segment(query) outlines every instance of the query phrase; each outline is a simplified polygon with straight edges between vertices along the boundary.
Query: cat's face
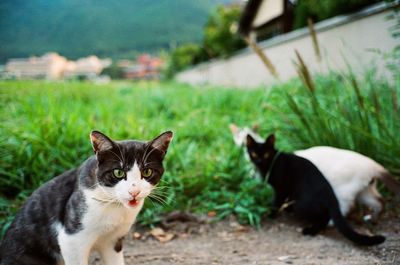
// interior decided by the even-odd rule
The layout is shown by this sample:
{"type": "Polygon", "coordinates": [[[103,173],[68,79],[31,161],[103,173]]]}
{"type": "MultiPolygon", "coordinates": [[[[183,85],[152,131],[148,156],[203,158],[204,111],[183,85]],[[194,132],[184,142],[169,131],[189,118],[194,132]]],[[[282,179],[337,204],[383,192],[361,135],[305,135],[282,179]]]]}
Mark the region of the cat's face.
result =
{"type": "Polygon", "coordinates": [[[257,142],[251,135],[247,135],[246,140],[246,145],[248,154],[251,160],[256,166],[260,172],[263,177],[266,175],[271,165],[275,155],[277,151],[274,146],[275,142],[275,136],[271,133],[264,142],[257,142]]]}
{"type": "Polygon", "coordinates": [[[148,142],[132,141],[113,141],[105,135],[94,130],[90,135],[92,144],[98,163],[96,174],[99,189],[101,189],[103,198],[96,198],[105,201],[112,201],[120,203],[129,208],[135,207],[145,199],[152,191],[159,182],[164,172],[162,162],[172,139],[173,133],[169,131],[163,133],[154,139],[148,142]]]}

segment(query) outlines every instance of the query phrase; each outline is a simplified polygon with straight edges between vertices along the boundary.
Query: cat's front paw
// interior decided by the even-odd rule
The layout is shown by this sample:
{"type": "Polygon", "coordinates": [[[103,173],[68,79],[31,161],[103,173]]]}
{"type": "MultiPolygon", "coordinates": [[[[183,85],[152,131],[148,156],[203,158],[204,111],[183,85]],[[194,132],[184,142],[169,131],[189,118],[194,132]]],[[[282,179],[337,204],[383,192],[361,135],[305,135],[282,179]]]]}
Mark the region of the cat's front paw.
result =
{"type": "Polygon", "coordinates": [[[279,211],[277,209],[273,209],[268,215],[268,218],[273,219],[277,217],[279,211]]]}
{"type": "Polygon", "coordinates": [[[319,230],[312,226],[308,227],[306,227],[302,229],[302,234],[305,235],[313,236],[318,235],[316,234],[320,231],[319,230]]]}

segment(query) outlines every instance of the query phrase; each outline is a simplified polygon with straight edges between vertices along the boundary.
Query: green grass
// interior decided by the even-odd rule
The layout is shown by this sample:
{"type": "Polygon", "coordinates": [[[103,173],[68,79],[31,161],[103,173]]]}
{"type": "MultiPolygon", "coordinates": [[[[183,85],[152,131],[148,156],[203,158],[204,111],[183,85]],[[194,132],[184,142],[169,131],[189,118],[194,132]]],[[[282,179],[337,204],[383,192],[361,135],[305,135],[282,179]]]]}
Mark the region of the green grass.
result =
{"type": "Polygon", "coordinates": [[[390,81],[376,77],[372,71],[364,75],[365,79],[357,80],[352,74],[340,75],[320,76],[316,78],[313,86],[306,82],[298,87],[294,96],[285,92],[286,102],[290,109],[287,113],[288,118],[293,122],[285,128],[281,127],[281,131],[287,130],[294,148],[302,148],[317,145],[328,145],[357,151],[374,159],[389,169],[394,174],[400,177],[400,134],[400,109],[398,103],[400,96],[400,78],[390,81]]]}
{"type": "Polygon", "coordinates": [[[228,126],[232,121],[242,126],[259,125],[261,135],[276,132],[279,149],[289,151],[316,145],[330,145],[355,150],[371,157],[390,169],[395,174],[400,175],[399,114],[398,102],[400,81],[390,82],[367,73],[364,79],[356,80],[351,76],[331,74],[308,79],[308,86],[296,80],[282,84],[270,89],[238,90],[208,87],[197,88],[173,83],[129,83],[117,82],[106,85],[97,85],[89,83],[29,81],[0,81],[0,225],[4,231],[18,208],[31,192],[47,180],[66,170],[77,166],[92,154],[88,133],[93,129],[100,130],[115,139],[150,139],[165,130],[174,130],[175,136],[166,158],[166,172],[161,183],[166,187],[165,205],[149,202],[141,213],[139,222],[145,225],[152,225],[159,221],[162,213],[178,209],[202,213],[215,211],[217,220],[233,213],[243,222],[258,226],[262,217],[268,212],[268,204],[273,194],[270,188],[249,176],[251,165],[243,158],[243,151],[234,146],[228,126]]]}

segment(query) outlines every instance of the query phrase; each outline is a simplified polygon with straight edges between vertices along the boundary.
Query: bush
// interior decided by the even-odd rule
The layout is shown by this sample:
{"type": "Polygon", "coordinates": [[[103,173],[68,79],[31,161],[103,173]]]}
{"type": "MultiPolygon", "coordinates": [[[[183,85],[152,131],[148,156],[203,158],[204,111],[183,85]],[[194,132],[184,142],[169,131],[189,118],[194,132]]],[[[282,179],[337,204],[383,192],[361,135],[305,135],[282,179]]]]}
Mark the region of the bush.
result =
{"type": "Polygon", "coordinates": [[[237,23],[240,17],[241,11],[241,7],[234,5],[229,7],[222,6],[218,7],[216,13],[210,16],[204,28],[203,34],[204,36],[203,46],[207,53],[210,58],[221,57],[227,57],[231,55],[236,51],[245,47],[246,47],[245,43],[236,32],[237,23]]]}
{"type": "Polygon", "coordinates": [[[196,64],[207,59],[206,55],[202,47],[198,44],[192,44],[188,43],[190,44],[185,44],[178,47],[173,50],[167,60],[167,64],[165,72],[165,78],[170,79],[177,73],[192,65],[196,64]]]}
{"type": "Polygon", "coordinates": [[[101,75],[106,75],[110,77],[110,78],[115,80],[122,79],[123,77],[123,68],[118,66],[119,65],[113,64],[112,65],[108,67],[103,69],[101,73],[101,75]]]}
{"type": "Polygon", "coordinates": [[[295,7],[294,14],[294,28],[299,28],[303,27],[307,25],[307,19],[310,17],[316,22],[335,16],[352,12],[356,11],[366,6],[379,2],[381,1],[376,0],[326,0],[322,1],[314,0],[299,0],[295,7]]]}
{"type": "Polygon", "coordinates": [[[238,50],[246,46],[243,40],[236,34],[236,30],[235,28],[240,16],[241,10],[239,6],[235,5],[229,6],[219,6],[216,11],[209,18],[203,29],[203,40],[201,44],[197,44],[189,43],[181,45],[171,51],[165,73],[166,78],[170,79],[177,73],[183,70],[189,66],[194,65],[207,60],[218,57],[228,57],[238,50]]]}
{"type": "Polygon", "coordinates": [[[351,73],[346,75],[333,73],[327,76],[318,76],[313,80],[299,84],[290,93],[286,90],[281,92],[285,99],[284,104],[288,106],[285,116],[289,122],[280,124],[278,129],[289,138],[292,148],[300,149],[318,145],[326,145],[353,150],[368,156],[379,162],[390,170],[394,174],[400,177],[400,159],[398,155],[400,151],[400,137],[398,133],[400,129],[400,110],[398,101],[400,97],[400,81],[399,77],[393,84],[386,79],[376,77],[376,71],[372,70],[366,73],[364,78],[359,80],[351,73]]]}

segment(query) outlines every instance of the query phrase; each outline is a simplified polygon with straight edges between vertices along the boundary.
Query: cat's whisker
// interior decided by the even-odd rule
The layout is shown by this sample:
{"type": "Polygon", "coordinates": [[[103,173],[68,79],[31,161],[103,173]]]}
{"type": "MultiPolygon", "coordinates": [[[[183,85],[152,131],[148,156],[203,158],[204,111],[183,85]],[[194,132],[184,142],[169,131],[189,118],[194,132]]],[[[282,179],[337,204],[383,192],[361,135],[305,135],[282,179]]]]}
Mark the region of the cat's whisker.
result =
{"type": "Polygon", "coordinates": [[[163,193],[167,194],[169,193],[168,190],[169,192],[169,188],[154,188],[150,191],[154,193],[165,194],[163,193]]]}
{"type": "Polygon", "coordinates": [[[160,144],[158,145],[153,147],[153,148],[145,157],[143,161],[146,162],[148,157],[150,156],[150,154],[156,150],[160,150],[158,148],[162,146],[162,144],[160,144]]]}
{"type": "Polygon", "coordinates": [[[109,202],[113,203],[114,201],[115,200],[111,200],[104,198],[100,198],[92,196],[94,197],[91,198],[99,202],[106,203],[111,203],[109,202]]]}
{"type": "Polygon", "coordinates": [[[154,197],[150,198],[152,199],[160,204],[164,206],[167,206],[169,204],[167,202],[154,197]]]}
{"type": "Polygon", "coordinates": [[[165,200],[166,198],[166,196],[164,196],[154,193],[149,194],[151,195],[147,195],[155,198],[161,198],[159,199],[165,200]]]}
{"type": "Polygon", "coordinates": [[[120,163],[122,161],[118,159],[119,160],[115,159],[109,159],[109,161],[115,161],[120,163]]]}
{"type": "Polygon", "coordinates": [[[161,191],[154,190],[149,194],[154,195],[162,196],[167,197],[164,195],[168,195],[169,193],[161,191]]]}
{"type": "Polygon", "coordinates": [[[153,203],[154,206],[158,205],[156,204],[164,206],[169,206],[163,202],[157,200],[153,198],[150,198],[153,203]]]}
{"type": "Polygon", "coordinates": [[[116,156],[119,160],[116,160],[122,163],[123,164],[124,164],[124,160],[114,152],[111,150],[107,150],[107,152],[110,152],[116,156]]]}
{"type": "Polygon", "coordinates": [[[159,186],[160,182],[161,183],[164,185],[162,186],[166,186],[170,184],[171,183],[164,179],[161,179],[157,185],[159,186]]]}
{"type": "Polygon", "coordinates": [[[102,193],[104,194],[96,194],[101,196],[93,196],[93,197],[104,200],[109,201],[117,200],[118,199],[113,196],[110,196],[110,194],[106,194],[102,193]]]}
{"type": "Polygon", "coordinates": [[[118,199],[119,198],[117,198],[111,193],[106,190],[101,186],[99,184],[99,188],[102,190],[103,194],[104,196],[105,194],[106,200],[107,200],[120,203],[118,199]]]}
{"type": "Polygon", "coordinates": [[[147,197],[154,207],[156,207],[156,205],[154,201],[151,199],[153,198],[147,197]]]}
{"type": "Polygon", "coordinates": [[[143,165],[143,163],[145,160],[145,158],[147,154],[148,150],[151,146],[151,143],[149,143],[146,148],[143,154],[143,157],[141,162],[143,165]]]}
{"type": "Polygon", "coordinates": [[[88,187],[88,189],[94,188],[96,186],[100,184],[97,182],[96,183],[88,187]]]}
{"type": "Polygon", "coordinates": [[[168,190],[165,190],[153,189],[152,192],[158,194],[169,194],[168,190]]]}
{"type": "Polygon", "coordinates": [[[170,204],[163,198],[154,194],[150,194],[148,197],[152,198],[156,200],[165,205],[166,205],[170,204]]]}
{"type": "Polygon", "coordinates": [[[168,194],[169,194],[171,189],[169,188],[158,188],[160,189],[155,188],[157,189],[152,189],[152,192],[158,193],[160,194],[165,194],[163,193],[168,194]]]}
{"type": "Polygon", "coordinates": [[[125,166],[125,158],[124,154],[121,150],[118,144],[115,146],[117,146],[122,158],[122,162],[125,166]]]}
{"type": "Polygon", "coordinates": [[[159,189],[170,188],[170,186],[165,184],[161,185],[158,184],[153,187],[159,189]]]}
{"type": "Polygon", "coordinates": [[[150,201],[152,203],[153,207],[156,207],[156,205],[152,198],[148,197],[148,201],[150,201]]]}
{"type": "Polygon", "coordinates": [[[148,196],[148,198],[153,200],[161,204],[162,205],[168,205],[168,203],[162,200],[161,200],[158,198],[150,196],[148,196]]]}
{"type": "Polygon", "coordinates": [[[147,162],[146,165],[151,164],[158,164],[158,162],[154,161],[149,161],[151,162],[147,162]]]}
{"type": "Polygon", "coordinates": [[[155,162],[148,162],[143,165],[146,167],[153,164],[157,165],[159,163],[155,162]]]}
{"type": "Polygon", "coordinates": [[[169,189],[171,188],[165,185],[161,186],[155,185],[155,187],[154,185],[152,189],[155,190],[160,190],[169,189]]]}
{"type": "Polygon", "coordinates": [[[152,194],[163,198],[167,198],[168,197],[168,193],[163,193],[153,192],[152,194]]]}

